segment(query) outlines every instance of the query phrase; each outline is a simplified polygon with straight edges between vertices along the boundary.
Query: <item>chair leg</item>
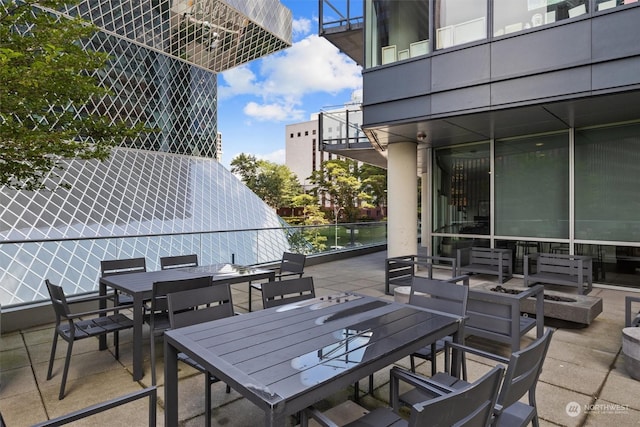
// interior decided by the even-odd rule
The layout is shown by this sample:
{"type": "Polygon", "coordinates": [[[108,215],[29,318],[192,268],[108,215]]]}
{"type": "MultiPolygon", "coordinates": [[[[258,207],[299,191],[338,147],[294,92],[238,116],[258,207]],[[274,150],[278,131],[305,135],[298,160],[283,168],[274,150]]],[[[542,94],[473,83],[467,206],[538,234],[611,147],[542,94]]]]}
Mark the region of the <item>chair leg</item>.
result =
{"type": "Polygon", "coordinates": [[[56,352],[58,335],[57,331],[55,331],[53,340],[52,345],[51,353],[49,363],[47,376],[46,380],[50,380],[52,376],[52,372],[55,355],[56,352]]]}
{"type": "Polygon", "coordinates": [[[432,376],[436,376],[436,344],[434,343],[432,344],[431,345],[431,356],[430,354],[431,370],[432,376]]]}
{"type": "Polygon", "coordinates": [[[252,290],[251,281],[249,281],[248,288],[249,293],[248,310],[250,313],[252,310],[252,290]]]}
{"type": "Polygon", "coordinates": [[[415,360],[413,355],[410,355],[410,366],[411,372],[415,373],[416,372],[415,367],[415,360]]]}
{"type": "Polygon", "coordinates": [[[113,338],[115,350],[115,359],[118,360],[119,360],[119,332],[117,331],[115,331],[113,335],[114,335],[113,338]]]}
{"type": "Polygon", "coordinates": [[[369,377],[369,393],[372,397],[374,393],[374,376],[372,373],[369,377]]]}
{"type": "Polygon", "coordinates": [[[71,356],[72,352],[73,344],[73,340],[70,340],[68,343],[67,353],[66,354],[65,361],[59,395],[59,400],[61,400],[65,397],[64,394],[66,383],[71,356]]]}
{"type": "Polygon", "coordinates": [[[152,329],[150,332],[150,351],[151,367],[152,381],[152,385],[156,386],[156,379],[155,358],[155,333],[152,329]]]}

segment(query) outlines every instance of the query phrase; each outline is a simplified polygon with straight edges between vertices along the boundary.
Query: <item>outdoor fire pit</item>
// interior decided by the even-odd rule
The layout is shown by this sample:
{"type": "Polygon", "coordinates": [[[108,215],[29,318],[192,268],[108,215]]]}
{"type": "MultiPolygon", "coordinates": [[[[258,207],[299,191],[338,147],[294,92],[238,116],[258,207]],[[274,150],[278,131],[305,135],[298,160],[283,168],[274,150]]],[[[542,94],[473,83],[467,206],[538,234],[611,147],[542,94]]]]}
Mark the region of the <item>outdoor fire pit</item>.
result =
{"type": "MultiPolygon", "coordinates": [[[[585,325],[589,325],[602,311],[602,298],[598,297],[565,293],[556,291],[544,290],[544,316],[549,318],[567,321],[585,325]]],[[[493,283],[476,285],[488,291],[505,293],[518,294],[528,288],[509,285],[497,285],[493,283]]],[[[521,310],[526,313],[535,314],[535,300],[528,298],[521,301],[521,310]]]]}

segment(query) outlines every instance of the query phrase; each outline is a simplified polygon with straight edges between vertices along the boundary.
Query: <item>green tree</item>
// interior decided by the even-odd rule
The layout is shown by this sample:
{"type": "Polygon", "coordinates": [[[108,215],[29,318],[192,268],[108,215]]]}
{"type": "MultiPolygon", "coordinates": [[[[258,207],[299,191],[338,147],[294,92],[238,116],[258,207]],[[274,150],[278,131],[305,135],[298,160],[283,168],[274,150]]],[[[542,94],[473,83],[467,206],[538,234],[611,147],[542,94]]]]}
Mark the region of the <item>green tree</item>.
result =
{"type": "Polygon", "coordinates": [[[64,168],[64,160],[73,158],[105,160],[110,154],[111,148],[128,137],[135,137],[143,130],[144,124],[114,122],[90,108],[100,99],[109,95],[109,89],[99,85],[94,75],[107,64],[108,54],[83,49],[81,43],[95,33],[97,28],[83,20],[46,12],[41,7],[59,11],[65,4],[75,4],[78,0],[2,0],[0,11],[0,185],[15,189],[36,190],[44,187],[43,181],[51,172],[56,177],[64,168]]]}
{"type": "Polygon", "coordinates": [[[363,164],[360,168],[360,176],[363,191],[370,195],[370,202],[375,206],[382,207],[387,205],[387,177],[386,170],[378,167],[367,164],[363,164]]]}
{"type": "MultiPolygon", "coordinates": [[[[317,197],[307,194],[300,194],[295,196],[291,200],[291,205],[294,207],[303,207],[303,224],[313,226],[328,224],[329,222],[324,213],[320,208],[317,197]]],[[[327,236],[320,233],[318,227],[312,227],[308,228],[304,228],[303,235],[306,246],[310,243],[316,252],[320,252],[326,250],[326,246],[327,236]]]]}
{"type": "Polygon", "coordinates": [[[231,171],[235,174],[239,175],[242,181],[267,204],[275,209],[280,207],[289,205],[292,197],[300,193],[301,187],[295,175],[287,166],[264,160],[258,160],[255,156],[242,153],[232,160],[231,165],[231,171]]]}
{"type": "Polygon", "coordinates": [[[360,172],[356,161],[348,159],[336,159],[323,162],[321,168],[313,172],[309,179],[313,183],[317,186],[317,190],[328,195],[334,207],[334,215],[341,216],[338,210],[342,212],[345,219],[349,222],[354,222],[360,217],[360,208],[372,206],[369,203],[371,196],[363,191],[363,185],[360,179],[360,172]]]}

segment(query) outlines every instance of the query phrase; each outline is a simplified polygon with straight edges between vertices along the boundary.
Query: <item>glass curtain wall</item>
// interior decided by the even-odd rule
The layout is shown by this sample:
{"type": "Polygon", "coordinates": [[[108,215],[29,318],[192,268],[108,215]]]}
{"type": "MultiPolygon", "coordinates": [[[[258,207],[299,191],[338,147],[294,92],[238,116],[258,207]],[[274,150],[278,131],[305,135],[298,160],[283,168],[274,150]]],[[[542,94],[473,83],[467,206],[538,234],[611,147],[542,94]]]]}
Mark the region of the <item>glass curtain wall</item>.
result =
{"type": "Polygon", "coordinates": [[[429,2],[424,0],[367,0],[365,4],[365,27],[366,40],[365,45],[367,50],[366,59],[366,68],[390,63],[426,54],[430,52],[429,41],[429,2]]]}
{"type": "Polygon", "coordinates": [[[487,26],[488,4],[487,0],[435,0],[435,13],[436,49],[442,49],[478,40],[486,39],[487,35],[487,26]]]}
{"type": "Polygon", "coordinates": [[[434,149],[433,154],[432,183],[433,210],[432,215],[433,254],[455,257],[459,248],[471,246],[491,246],[512,249],[515,273],[522,274],[524,256],[538,252],[592,256],[593,280],[599,283],[640,287],[640,281],[640,149],[640,122],[499,140],[474,144],[434,149]],[[493,171],[490,163],[493,150],[493,171]],[[490,188],[493,174],[493,195],[490,188]]]}
{"type": "Polygon", "coordinates": [[[549,24],[566,19],[580,16],[589,12],[589,0],[494,0],[493,5],[493,36],[499,36],[540,26],[545,24],[549,24]]]}
{"type": "Polygon", "coordinates": [[[434,247],[442,256],[455,257],[457,248],[472,246],[489,246],[490,220],[490,145],[486,142],[456,147],[451,147],[435,150],[433,174],[433,232],[452,235],[435,238],[434,247]],[[463,235],[474,235],[467,238],[463,235]]]}
{"type": "Polygon", "coordinates": [[[514,140],[495,141],[495,234],[502,236],[533,236],[569,239],[569,150],[568,133],[530,137],[514,140]]]}

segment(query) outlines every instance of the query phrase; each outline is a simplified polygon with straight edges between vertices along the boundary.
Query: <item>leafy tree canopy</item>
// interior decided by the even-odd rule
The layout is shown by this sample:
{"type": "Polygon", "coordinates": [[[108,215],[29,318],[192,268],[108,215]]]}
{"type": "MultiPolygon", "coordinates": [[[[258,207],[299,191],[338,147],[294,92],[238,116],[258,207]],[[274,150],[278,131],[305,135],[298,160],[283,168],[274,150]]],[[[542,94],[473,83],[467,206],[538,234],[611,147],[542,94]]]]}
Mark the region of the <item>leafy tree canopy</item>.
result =
{"type": "Polygon", "coordinates": [[[231,172],[238,175],[243,182],[266,203],[274,209],[289,205],[292,197],[301,192],[301,187],[295,175],[287,166],[264,160],[258,160],[255,156],[242,153],[232,160],[231,165],[231,172]]]}
{"type": "Polygon", "coordinates": [[[109,89],[99,86],[94,74],[105,66],[109,58],[107,54],[83,49],[80,41],[90,38],[97,28],[83,20],[46,12],[42,8],[60,11],[65,4],[76,4],[78,0],[3,0],[0,7],[0,185],[15,189],[34,190],[43,188],[43,180],[51,172],[58,174],[64,167],[62,160],[72,158],[105,160],[109,156],[111,147],[122,142],[125,138],[138,136],[145,125],[112,121],[91,108],[100,99],[109,95],[109,89]]]}

